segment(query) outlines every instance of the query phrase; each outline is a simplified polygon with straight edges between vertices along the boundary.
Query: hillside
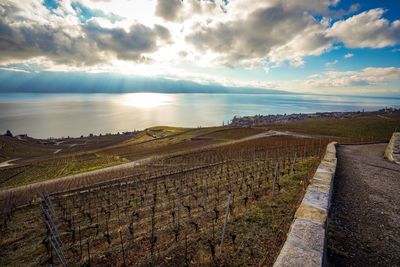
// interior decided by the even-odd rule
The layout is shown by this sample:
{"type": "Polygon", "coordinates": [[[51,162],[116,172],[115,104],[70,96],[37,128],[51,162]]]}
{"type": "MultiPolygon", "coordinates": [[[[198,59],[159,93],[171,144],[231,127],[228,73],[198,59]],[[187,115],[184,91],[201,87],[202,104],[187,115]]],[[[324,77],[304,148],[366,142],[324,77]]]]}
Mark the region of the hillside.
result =
{"type": "Polygon", "coordinates": [[[0,232],[2,236],[0,259],[4,266],[20,266],[30,262],[34,265],[42,265],[48,263],[61,264],[62,259],[55,257],[46,240],[53,238],[43,225],[43,221],[57,224],[59,242],[63,244],[62,255],[68,262],[79,265],[106,265],[119,266],[135,264],[160,266],[190,264],[195,266],[226,265],[272,265],[280,250],[299,202],[325,151],[326,144],[334,140],[342,144],[387,141],[387,133],[400,122],[399,117],[384,117],[375,115],[360,118],[315,120],[299,123],[276,124],[259,127],[232,127],[182,128],[159,126],[126,135],[93,136],[58,140],[43,140],[2,137],[4,158],[22,157],[10,165],[0,169],[2,179],[0,194],[3,220],[0,232]],[[43,217],[41,208],[52,212],[43,217]]]}

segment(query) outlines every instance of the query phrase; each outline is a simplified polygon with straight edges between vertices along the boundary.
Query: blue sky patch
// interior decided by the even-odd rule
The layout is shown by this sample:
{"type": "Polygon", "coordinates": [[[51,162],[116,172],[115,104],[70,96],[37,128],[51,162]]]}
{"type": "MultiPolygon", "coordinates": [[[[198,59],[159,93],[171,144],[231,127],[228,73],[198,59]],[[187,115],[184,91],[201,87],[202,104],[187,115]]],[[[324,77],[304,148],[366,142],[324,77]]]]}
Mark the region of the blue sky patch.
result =
{"type": "Polygon", "coordinates": [[[92,9],[85,6],[77,2],[72,2],[74,3],[71,3],[72,8],[79,14],[80,19],[83,23],[90,19],[95,17],[99,17],[108,19],[111,23],[115,23],[115,22],[123,19],[123,18],[114,14],[107,14],[100,10],[92,9]]]}
{"type": "Polygon", "coordinates": [[[50,10],[56,9],[58,8],[58,4],[56,0],[44,0],[44,6],[50,10]]]}

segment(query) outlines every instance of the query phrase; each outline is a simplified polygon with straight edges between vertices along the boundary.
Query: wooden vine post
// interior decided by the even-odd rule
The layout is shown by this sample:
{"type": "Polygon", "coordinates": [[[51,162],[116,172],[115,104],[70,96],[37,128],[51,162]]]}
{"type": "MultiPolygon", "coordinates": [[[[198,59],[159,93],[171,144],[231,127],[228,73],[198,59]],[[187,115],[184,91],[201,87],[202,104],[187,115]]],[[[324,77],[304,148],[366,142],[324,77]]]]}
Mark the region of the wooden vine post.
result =
{"type": "Polygon", "coordinates": [[[228,220],[230,211],[231,201],[232,196],[229,192],[227,204],[225,217],[222,232],[221,241],[220,250],[220,254],[223,255],[223,251],[224,241],[225,234],[228,220]]]}

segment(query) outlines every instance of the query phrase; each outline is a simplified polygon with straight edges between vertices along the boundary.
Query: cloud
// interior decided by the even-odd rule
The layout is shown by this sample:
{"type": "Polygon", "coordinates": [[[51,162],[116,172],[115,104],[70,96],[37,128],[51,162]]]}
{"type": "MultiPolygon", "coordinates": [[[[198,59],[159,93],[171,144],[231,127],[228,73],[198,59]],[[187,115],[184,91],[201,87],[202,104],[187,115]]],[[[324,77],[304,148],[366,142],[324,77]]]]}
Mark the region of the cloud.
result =
{"type": "MultiPolygon", "coordinates": [[[[71,62],[71,58],[85,58],[91,54],[90,44],[81,36],[76,27],[70,28],[77,25],[77,21],[69,20],[62,22],[60,17],[52,13],[44,7],[32,6],[35,9],[36,13],[31,12],[24,7],[12,4],[11,2],[5,2],[1,4],[0,13],[0,61],[29,59],[29,58],[46,55],[50,57],[55,61],[60,61],[71,62]],[[64,29],[62,23],[66,23],[64,29]]],[[[64,12],[61,5],[58,12],[64,12]]]]}
{"type": "Polygon", "coordinates": [[[166,22],[183,23],[192,21],[196,19],[207,20],[212,20],[226,12],[226,9],[230,1],[220,0],[158,0],[155,9],[155,15],[161,18],[166,22]]]}
{"type": "Polygon", "coordinates": [[[160,42],[169,41],[170,35],[168,29],[160,25],[156,25],[152,28],[139,24],[132,25],[127,32],[121,28],[110,28],[112,29],[103,28],[95,22],[92,21],[84,26],[84,31],[89,40],[95,44],[99,50],[99,52],[110,52],[116,55],[118,59],[129,60],[139,60],[144,58],[142,54],[156,51],[160,42]]]}
{"type": "Polygon", "coordinates": [[[343,72],[337,71],[329,71],[323,74],[324,75],[315,76],[312,78],[305,81],[305,85],[309,87],[316,88],[348,87],[369,86],[377,85],[381,85],[395,81],[400,80],[400,68],[393,67],[379,68],[372,67],[368,67],[363,69],[359,71],[347,71],[343,72]]]}
{"type": "Polygon", "coordinates": [[[331,48],[332,42],[330,38],[325,35],[325,26],[321,23],[315,20],[310,14],[306,12],[307,8],[318,9],[323,7],[317,6],[312,6],[288,1],[278,2],[273,1],[268,5],[261,5],[254,9],[249,10],[247,15],[237,16],[233,15],[231,20],[218,22],[209,24],[198,24],[193,26],[193,32],[186,37],[186,41],[192,44],[197,50],[205,52],[211,52],[217,55],[220,62],[225,65],[256,64],[263,60],[279,63],[287,60],[293,65],[298,66],[303,64],[303,57],[309,55],[319,55],[331,48]]]}
{"type": "Polygon", "coordinates": [[[331,62],[328,62],[324,65],[328,67],[334,65],[335,65],[340,62],[338,61],[340,60],[335,59],[335,60],[331,62]]]}
{"type": "MultiPolygon", "coordinates": [[[[275,68],[287,64],[296,67],[304,66],[308,56],[318,56],[338,47],[381,47],[392,46],[399,43],[399,20],[391,22],[384,18],[384,9],[374,9],[350,16],[360,8],[357,4],[351,5],[347,10],[341,9],[338,0],[264,0],[260,1],[238,0],[233,1],[221,0],[114,0],[58,0],[46,5],[42,0],[2,0],[0,4],[0,67],[30,71],[38,70],[79,71],[113,71],[139,75],[156,74],[167,75],[171,73],[177,77],[188,77],[194,80],[202,74],[212,74],[230,82],[235,82],[221,67],[237,67],[247,69],[264,70],[264,77],[250,83],[247,75],[238,75],[238,79],[248,84],[253,83],[269,85],[268,78],[275,80],[275,68]],[[23,68],[24,63],[32,67],[23,68]]],[[[346,73],[339,72],[327,72],[306,80],[312,86],[331,84],[335,86],[344,85],[370,85],[381,82],[391,82],[391,78],[380,80],[374,75],[369,79],[363,71],[346,73]]],[[[326,64],[332,67],[340,60],[345,65],[345,60],[339,59],[326,64]]],[[[343,58],[350,58],[353,54],[347,53],[343,58]]],[[[299,81],[294,81],[295,87],[299,85],[299,81]]]]}
{"type": "Polygon", "coordinates": [[[96,18],[84,23],[80,23],[75,10],[70,6],[60,4],[57,8],[51,11],[41,6],[19,6],[11,2],[5,2],[0,5],[0,61],[4,62],[25,60],[36,57],[44,57],[58,64],[80,66],[91,65],[110,61],[114,58],[141,61],[146,58],[146,54],[156,51],[160,45],[170,41],[170,34],[168,29],[159,25],[149,27],[136,22],[127,29],[116,26],[112,28],[103,28],[96,18]],[[26,8],[33,7],[36,15],[32,15],[32,11],[26,8]]]}
{"type": "Polygon", "coordinates": [[[348,59],[349,58],[350,58],[354,56],[354,54],[350,53],[348,53],[344,55],[344,58],[348,59]]]}
{"type": "Polygon", "coordinates": [[[123,18],[111,12],[104,12],[103,10],[91,8],[82,3],[77,2],[73,2],[72,1],[71,6],[76,12],[80,20],[84,23],[88,20],[92,18],[103,18],[108,20],[113,23],[114,22],[123,20],[123,18]]]}
{"type": "Polygon", "coordinates": [[[380,48],[395,45],[399,40],[400,21],[390,22],[382,17],[384,9],[374,9],[354,15],[347,19],[337,21],[331,25],[331,18],[356,12],[361,5],[355,4],[350,6],[349,10],[333,9],[339,1],[319,1],[315,0],[301,1],[260,1],[252,5],[240,0],[235,3],[231,2],[227,7],[227,15],[220,20],[216,19],[209,23],[198,23],[193,26],[190,33],[186,37],[186,41],[194,46],[197,51],[213,55],[211,59],[219,64],[231,66],[256,66],[267,62],[278,65],[286,61],[296,67],[303,65],[305,56],[318,56],[332,49],[336,43],[342,42],[348,47],[369,47],[380,48]],[[316,18],[322,16],[319,22],[316,18]]]}
{"type": "Polygon", "coordinates": [[[385,11],[380,8],[376,8],[353,16],[345,20],[341,20],[334,23],[328,31],[328,36],[336,38],[350,48],[381,48],[398,44],[400,40],[400,20],[397,20],[390,22],[382,17],[385,11]]]}
{"type": "Polygon", "coordinates": [[[30,72],[19,68],[9,67],[0,67],[0,70],[3,70],[11,72],[17,72],[30,73],[30,72]]]}
{"type": "Polygon", "coordinates": [[[156,11],[156,15],[163,18],[164,20],[169,21],[174,21],[178,19],[179,13],[183,6],[182,1],[180,0],[158,0],[157,2],[156,11]]]}

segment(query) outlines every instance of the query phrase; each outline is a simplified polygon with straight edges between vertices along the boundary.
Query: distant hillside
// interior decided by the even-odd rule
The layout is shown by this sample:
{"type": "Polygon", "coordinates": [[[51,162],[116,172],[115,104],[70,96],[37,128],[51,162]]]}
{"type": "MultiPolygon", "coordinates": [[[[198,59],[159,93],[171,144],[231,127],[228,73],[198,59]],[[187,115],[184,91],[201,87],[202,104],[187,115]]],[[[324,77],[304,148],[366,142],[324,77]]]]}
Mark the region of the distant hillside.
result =
{"type": "Polygon", "coordinates": [[[182,80],[173,80],[162,78],[149,78],[107,73],[84,73],[50,72],[32,73],[0,71],[0,92],[23,92],[30,93],[34,92],[47,93],[124,93],[143,92],[166,93],[232,93],[255,94],[279,94],[288,92],[270,89],[243,87],[228,87],[217,84],[202,84],[190,81],[182,80]]]}

